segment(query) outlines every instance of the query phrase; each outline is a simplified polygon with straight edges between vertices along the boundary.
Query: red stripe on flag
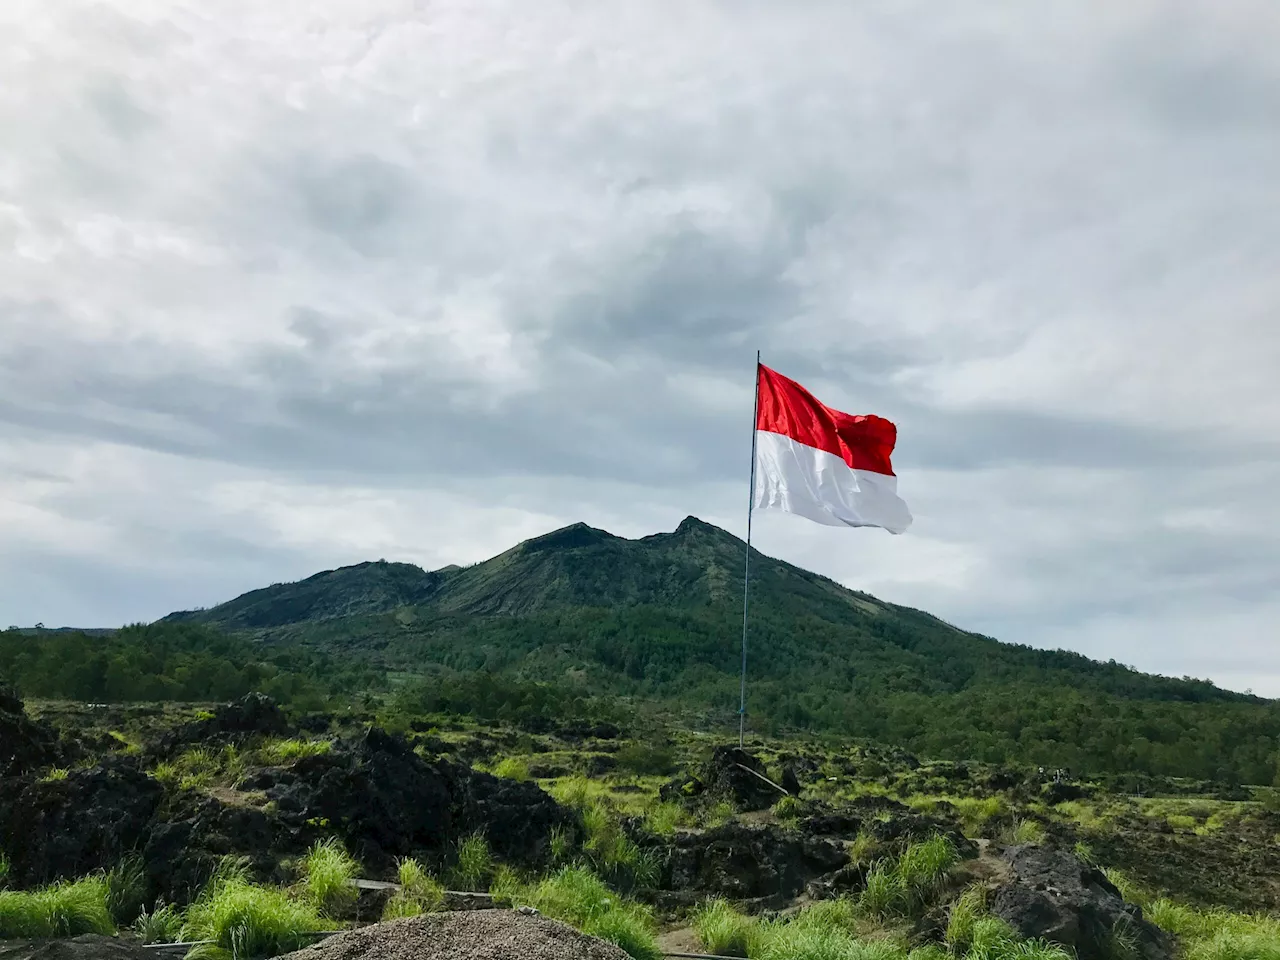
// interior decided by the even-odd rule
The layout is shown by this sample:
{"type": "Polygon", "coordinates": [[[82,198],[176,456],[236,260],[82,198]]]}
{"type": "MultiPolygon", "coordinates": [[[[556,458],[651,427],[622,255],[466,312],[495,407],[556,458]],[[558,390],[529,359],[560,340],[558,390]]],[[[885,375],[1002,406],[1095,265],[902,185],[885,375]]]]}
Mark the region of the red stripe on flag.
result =
{"type": "Polygon", "coordinates": [[[765,366],[759,365],[757,429],[786,436],[802,444],[819,449],[840,457],[852,468],[892,476],[891,456],[896,442],[896,425],[890,421],[873,415],[851,415],[825,406],[801,385],[765,366]]]}

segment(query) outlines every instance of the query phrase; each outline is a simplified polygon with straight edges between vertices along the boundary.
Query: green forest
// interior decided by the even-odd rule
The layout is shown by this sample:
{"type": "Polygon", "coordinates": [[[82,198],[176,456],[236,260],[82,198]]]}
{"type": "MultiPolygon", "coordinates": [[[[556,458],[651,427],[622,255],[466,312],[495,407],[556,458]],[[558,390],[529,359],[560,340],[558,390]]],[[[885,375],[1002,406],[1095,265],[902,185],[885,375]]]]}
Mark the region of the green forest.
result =
{"type": "MultiPolygon", "coordinates": [[[[320,573],[298,583],[272,585],[206,610],[176,613],[151,626],[135,625],[103,637],[57,632],[0,634],[0,674],[27,695],[103,701],[225,699],[258,689],[299,707],[373,698],[401,714],[451,713],[528,723],[632,715],[657,708],[701,729],[736,731],[741,610],[738,577],[745,544],[723,531],[690,517],[674,532],[629,541],[579,524],[527,542],[479,565],[428,572],[407,564],[372,562],[320,573]]],[[[1280,703],[1221,689],[1203,680],[1155,676],[1062,650],[1042,650],[966,632],[924,612],[891,604],[761,554],[753,558],[748,712],[751,729],[766,736],[792,732],[865,738],[933,757],[1064,767],[1084,773],[1149,774],[1264,785],[1275,783],[1280,765],[1280,703]]]]}

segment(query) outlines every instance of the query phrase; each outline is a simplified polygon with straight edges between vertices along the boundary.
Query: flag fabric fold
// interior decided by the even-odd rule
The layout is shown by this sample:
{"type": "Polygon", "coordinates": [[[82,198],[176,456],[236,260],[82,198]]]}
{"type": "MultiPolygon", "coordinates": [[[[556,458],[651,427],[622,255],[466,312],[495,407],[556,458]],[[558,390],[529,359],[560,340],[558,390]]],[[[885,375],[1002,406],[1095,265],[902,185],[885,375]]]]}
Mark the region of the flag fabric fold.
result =
{"type": "Polygon", "coordinates": [[[894,422],[872,415],[851,415],[825,406],[800,384],[761,364],[758,368],[754,507],[793,513],[824,525],[851,527],[880,527],[894,534],[903,534],[913,521],[907,505],[897,494],[897,480],[890,462],[898,434],[894,422]]]}

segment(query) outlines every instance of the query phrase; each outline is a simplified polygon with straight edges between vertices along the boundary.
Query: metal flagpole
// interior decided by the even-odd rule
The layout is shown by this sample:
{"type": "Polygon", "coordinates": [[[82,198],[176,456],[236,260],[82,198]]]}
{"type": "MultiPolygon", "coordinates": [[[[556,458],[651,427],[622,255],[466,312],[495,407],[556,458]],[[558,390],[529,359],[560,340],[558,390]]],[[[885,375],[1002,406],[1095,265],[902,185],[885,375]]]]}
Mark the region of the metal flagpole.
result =
{"type": "Polygon", "coordinates": [[[739,744],[741,749],[745,744],[745,708],[748,618],[750,557],[752,521],[754,503],[756,464],[756,444],[759,398],[760,364],[760,353],[758,350],[755,371],[755,396],[752,423],[752,435],[749,503],[744,571],[744,592],[742,642],[742,663],[740,687],[739,734],[739,744]]]}

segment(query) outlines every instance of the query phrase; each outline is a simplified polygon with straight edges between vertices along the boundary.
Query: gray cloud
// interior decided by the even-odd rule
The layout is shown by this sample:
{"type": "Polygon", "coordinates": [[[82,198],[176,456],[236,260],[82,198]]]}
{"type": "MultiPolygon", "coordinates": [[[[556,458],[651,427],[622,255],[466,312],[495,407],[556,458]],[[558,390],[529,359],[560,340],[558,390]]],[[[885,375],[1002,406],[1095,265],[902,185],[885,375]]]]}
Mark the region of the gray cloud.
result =
{"type": "Polygon", "coordinates": [[[269,19],[247,4],[140,19],[126,5],[29,9],[0,42],[0,498],[0,620],[130,620],[378,553],[430,564],[476,560],[550,524],[581,519],[637,536],[696,512],[739,530],[754,350],[836,406],[890,416],[900,424],[899,473],[918,522],[907,538],[846,537],[767,519],[760,546],[850,583],[1016,641],[1065,644],[1172,673],[1217,669],[1187,638],[1230,622],[1218,645],[1223,681],[1236,683],[1251,663],[1280,690],[1280,662],[1259,638],[1276,623],[1267,588],[1280,573],[1274,545],[1277,405],[1280,128],[1275,127],[1277,16],[1263,0],[1215,5],[989,5],[629,4],[608,12],[551,5],[534,18],[501,1],[388,10],[337,1],[269,19]]]}

